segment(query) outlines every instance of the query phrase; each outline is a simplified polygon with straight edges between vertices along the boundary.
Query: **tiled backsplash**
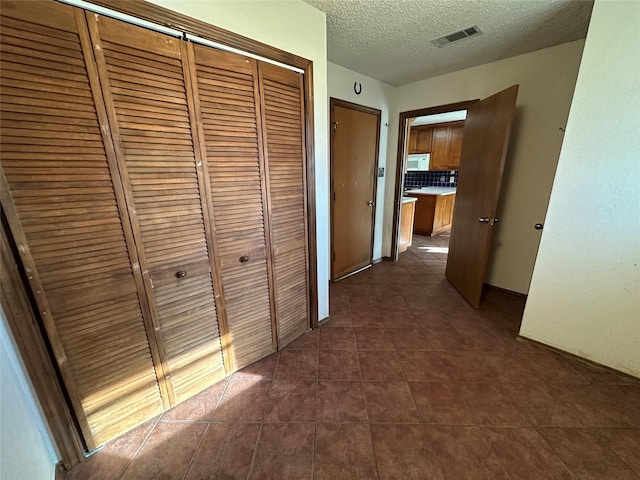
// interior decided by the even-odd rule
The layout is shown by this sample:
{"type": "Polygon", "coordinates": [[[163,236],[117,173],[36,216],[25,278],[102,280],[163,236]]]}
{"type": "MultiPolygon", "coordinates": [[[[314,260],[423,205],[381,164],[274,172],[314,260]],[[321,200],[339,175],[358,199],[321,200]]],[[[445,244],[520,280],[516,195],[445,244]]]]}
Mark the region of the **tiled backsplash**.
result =
{"type": "Polygon", "coordinates": [[[428,187],[432,186],[443,187],[457,187],[458,171],[431,171],[409,172],[405,173],[404,187],[428,187]]]}

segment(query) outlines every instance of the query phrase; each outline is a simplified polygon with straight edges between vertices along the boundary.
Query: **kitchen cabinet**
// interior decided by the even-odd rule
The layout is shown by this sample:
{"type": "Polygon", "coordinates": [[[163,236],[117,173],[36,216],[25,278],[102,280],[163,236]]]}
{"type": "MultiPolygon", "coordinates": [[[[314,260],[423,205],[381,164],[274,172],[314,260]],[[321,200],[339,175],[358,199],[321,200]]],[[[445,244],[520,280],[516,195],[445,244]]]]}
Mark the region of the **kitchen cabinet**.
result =
{"type": "Polygon", "coordinates": [[[407,250],[412,243],[415,208],[417,199],[413,197],[404,197],[401,209],[401,213],[400,228],[398,244],[398,252],[401,253],[407,250]]]}
{"type": "Polygon", "coordinates": [[[409,138],[408,154],[425,153],[430,153],[432,146],[432,128],[429,126],[417,126],[411,128],[409,138]]]}
{"type": "Polygon", "coordinates": [[[463,125],[458,125],[451,127],[450,132],[449,144],[448,165],[449,169],[454,170],[458,170],[460,165],[464,127],[463,125]]]}
{"type": "Polygon", "coordinates": [[[430,153],[430,171],[459,170],[464,128],[464,121],[458,121],[434,125],[427,125],[411,127],[408,146],[408,154],[421,153],[430,153]]]}
{"type": "Polygon", "coordinates": [[[449,153],[450,131],[450,127],[433,127],[431,156],[430,169],[438,171],[443,170],[448,170],[449,160],[449,153]]]}
{"type": "Polygon", "coordinates": [[[430,236],[444,232],[450,229],[451,227],[455,202],[455,194],[441,195],[419,194],[407,194],[410,196],[417,198],[414,216],[414,220],[413,229],[414,233],[430,236]]]}
{"type": "Polygon", "coordinates": [[[464,125],[463,122],[456,122],[445,126],[438,126],[433,128],[430,170],[459,170],[464,125]]]}

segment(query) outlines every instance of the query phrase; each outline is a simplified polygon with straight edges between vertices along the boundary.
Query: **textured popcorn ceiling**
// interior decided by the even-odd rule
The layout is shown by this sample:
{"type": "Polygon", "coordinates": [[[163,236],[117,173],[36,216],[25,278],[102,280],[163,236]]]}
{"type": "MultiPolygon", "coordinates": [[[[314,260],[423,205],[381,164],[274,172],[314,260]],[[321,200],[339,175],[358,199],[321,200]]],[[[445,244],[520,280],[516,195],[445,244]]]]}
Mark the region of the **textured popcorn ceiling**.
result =
{"type": "Polygon", "coordinates": [[[564,43],[585,37],[593,4],[592,0],[477,0],[473,1],[443,0],[303,0],[327,14],[328,57],[329,61],[395,86],[564,43]],[[434,39],[476,24],[483,34],[439,48],[429,42],[434,39]]]}

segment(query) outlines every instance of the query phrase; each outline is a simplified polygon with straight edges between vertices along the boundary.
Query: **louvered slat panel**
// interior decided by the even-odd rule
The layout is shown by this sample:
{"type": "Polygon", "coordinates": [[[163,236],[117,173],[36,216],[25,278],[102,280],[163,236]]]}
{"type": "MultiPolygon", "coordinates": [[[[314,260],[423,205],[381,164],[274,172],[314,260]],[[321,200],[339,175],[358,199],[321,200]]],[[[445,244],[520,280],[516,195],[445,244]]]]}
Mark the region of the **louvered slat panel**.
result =
{"type": "Polygon", "coordinates": [[[224,375],[224,371],[205,225],[205,213],[202,208],[196,156],[194,151],[179,40],[110,19],[93,15],[89,19],[94,43],[99,42],[100,53],[97,57],[104,89],[110,93],[105,96],[109,108],[113,110],[122,148],[121,155],[131,191],[145,268],[148,272],[158,324],[176,402],[181,402],[212,384],[224,375]]]}
{"type": "Polygon", "coordinates": [[[274,267],[276,318],[279,348],[285,346],[310,328],[309,305],[305,170],[303,101],[302,78],[299,74],[273,65],[259,63],[260,79],[260,91],[262,99],[269,184],[270,225],[274,267]]]}
{"type": "Polygon", "coordinates": [[[194,53],[200,113],[209,173],[212,208],[215,221],[217,249],[219,256],[230,341],[229,345],[234,361],[234,369],[238,369],[259,359],[274,351],[267,251],[266,250],[263,196],[263,170],[256,115],[255,80],[255,62],[240,56],[195,45],[194,53]],[[248,262],[240,262],[240,257],[248,256],[248,262]]]}
{"type": "Polygon", "coordinates": [[[55,350],[61,347],[59,358],[66,358],[61,370],[82,424],[85,416],[90,431],[83,429],[90,447],[100,445],[162,411],[162,403],[122,224],[82,50],[73,8],[52,2],[2,2],[2,67],[0,71],[2,100],[2,169],[7,180],[13,204],[3,208],[15,209],[50,310],[51,322],[44,320],[55,350]]]}

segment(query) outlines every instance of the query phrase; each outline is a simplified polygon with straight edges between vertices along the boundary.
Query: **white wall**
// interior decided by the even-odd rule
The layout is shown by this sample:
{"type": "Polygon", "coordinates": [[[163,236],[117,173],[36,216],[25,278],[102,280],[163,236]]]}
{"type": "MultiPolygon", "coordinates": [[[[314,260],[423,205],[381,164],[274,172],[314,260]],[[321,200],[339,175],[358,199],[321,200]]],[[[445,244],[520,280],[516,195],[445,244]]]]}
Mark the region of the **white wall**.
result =
{"type": "Polygon", "coordinates": [[[389,172],[387,165],[387,143],[389,123],[390,98],[394,87],[367,76],[363,75],[333,63],[328,63],[328,96],[381,110],[380,142],[379,149],[379,168],[385,168],[385,176],[377,179],[376,211],[374,231],[373,254],[373,260],[379,260],[382,255],[382,246],[385,192],[387,178],[389,174],[394,177],[393,172],[389,172]],[[361,92],[358,96],[354,91],[354,82],[361,83],[361,92]]]}
{"type": "Polygon", "coordinates": [[[42,414],[34,399],[35,397],[17,352],[3,313],[0,308],[0,479],[23,480],[53,480],[55,473],[55,468],[58,458],[44,423],[42,414]]]}
{"type": "Polygon", "coordinates": [[[637,28],[640,23],[640,3],[596,0],[594,7],[566,132],[551,196],[547,218],[520,333],[525,336],[636,376],[640,377],[640,119],[640,61],[637,28]]]}
{"type": "MultiPolygon", "coordinates": [[[[387,167],[390,172],[395,170],[399,112],[486,97],[513,84],[520,84],[517,102],[517,112],[509,150],[498,214],[501,222],[496,225],[487,279],[487,283],[516,292],[527,293],[541,233],[532,227],[544,219],[563,136],[559,128],[565,127],[581,57],[584,41],[580,40],[402,86],[395,89],[390,120],[387,167]]],[[[390,255],[393,202],[395,180],[388,176],[386,193],[383,255],[390,255]]]]}
{"type": "Polygon", "coordinates": [[[299,0],[292,1],[282,0],[218,0],[214,1],[194,0],[151,0],[151,2],[170,9],[313,61],[314,95],[315,173],[316,177],[317,233],[318,310],[319,320],[328,317],[329,249],[329,188],[327,70],[326,35],[326,22],[324,13],[299,0]]]}

